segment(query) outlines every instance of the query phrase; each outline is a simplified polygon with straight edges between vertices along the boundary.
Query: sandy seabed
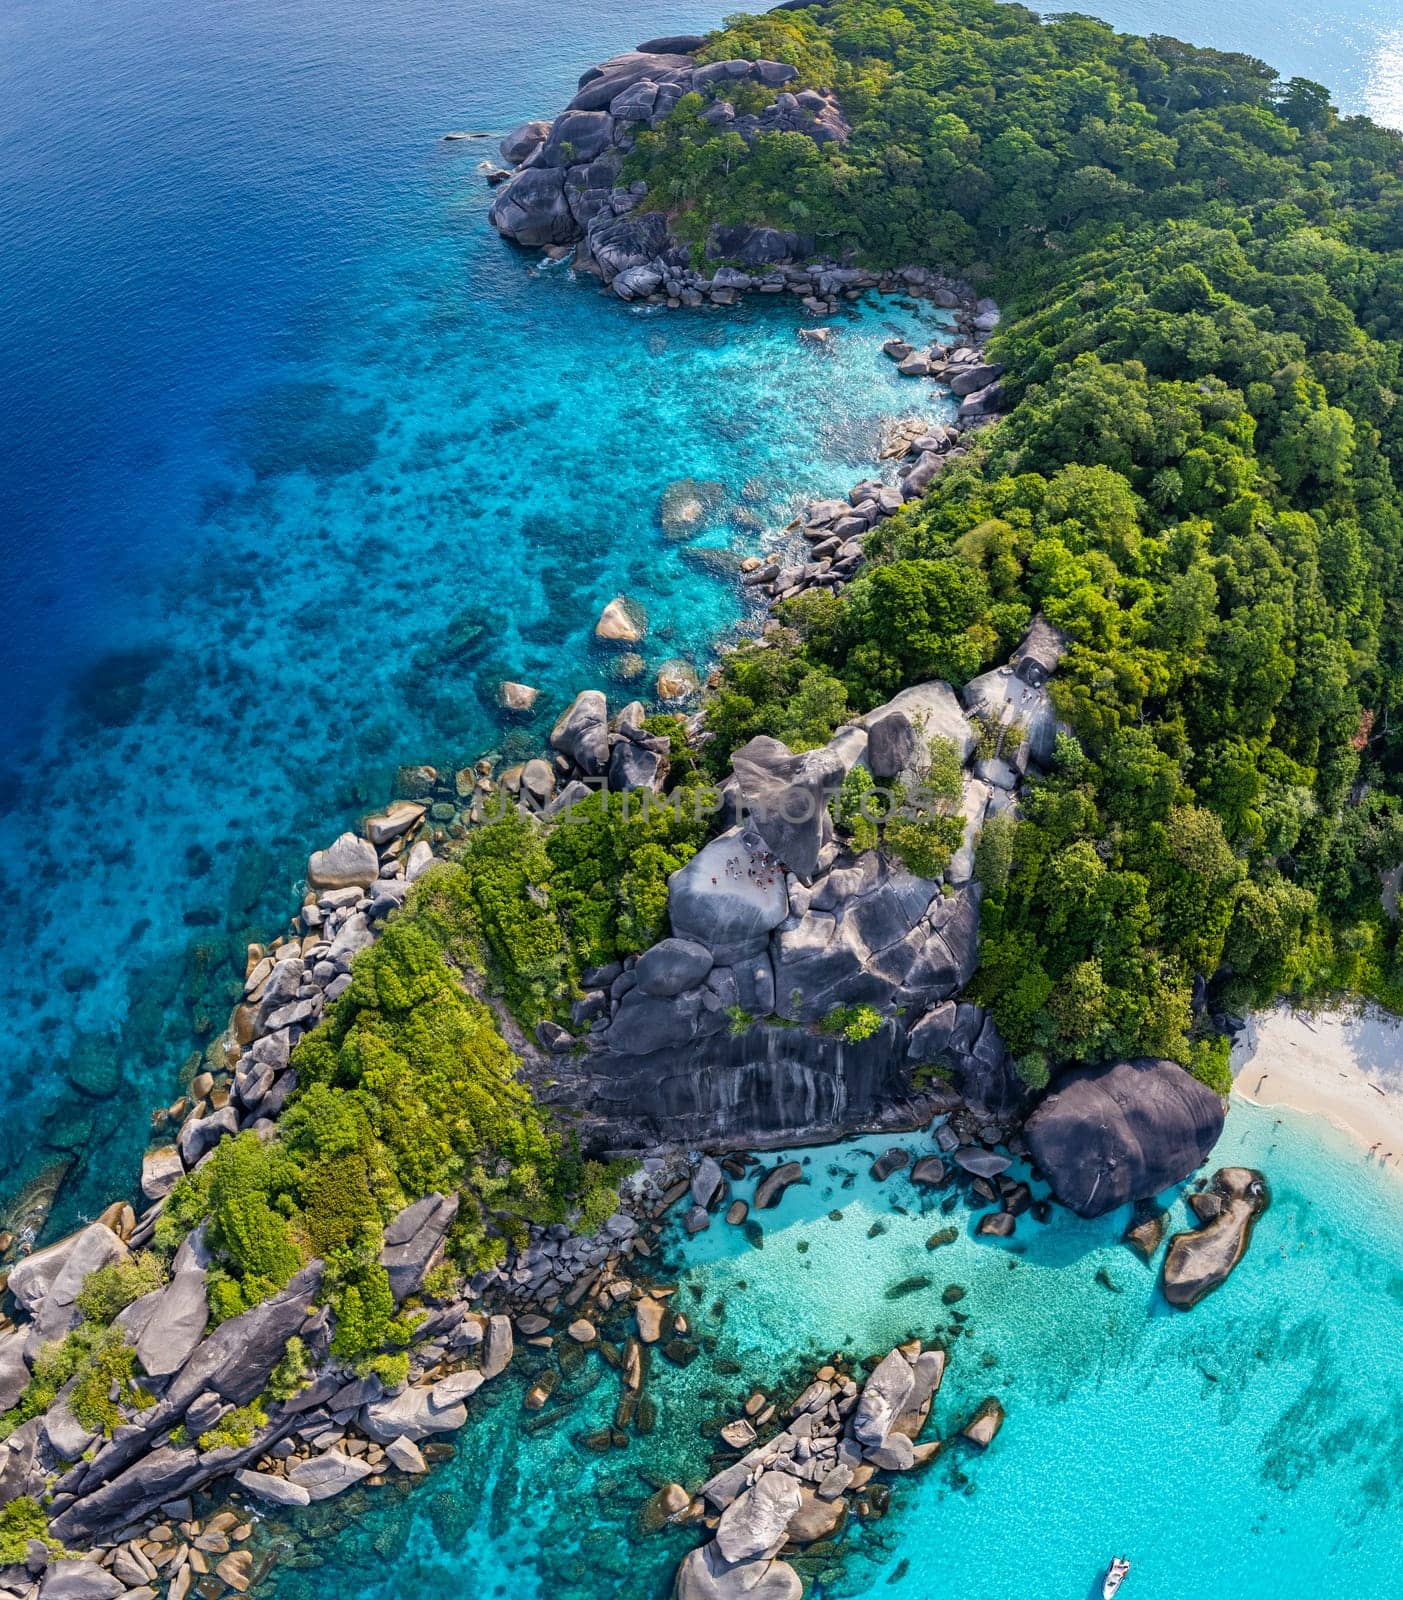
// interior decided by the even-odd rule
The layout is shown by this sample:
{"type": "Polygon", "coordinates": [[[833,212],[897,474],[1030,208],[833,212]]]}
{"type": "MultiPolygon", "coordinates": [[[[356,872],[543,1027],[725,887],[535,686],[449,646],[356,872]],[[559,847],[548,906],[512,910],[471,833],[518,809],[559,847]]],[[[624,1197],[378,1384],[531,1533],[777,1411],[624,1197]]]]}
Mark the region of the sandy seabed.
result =
{"type": "Polygon", "coordinates": [[[1234,1045],[1232,1057],[1236,1093],[1263,1106],[1280,1106],[1326,1117],[1355,1138],[1377,1161],[1403,1173],[1403,1019],[1370,1004],[1353,1009],[1305,1013],[1283,1003],[1253,1016],[1234,1045]]]}

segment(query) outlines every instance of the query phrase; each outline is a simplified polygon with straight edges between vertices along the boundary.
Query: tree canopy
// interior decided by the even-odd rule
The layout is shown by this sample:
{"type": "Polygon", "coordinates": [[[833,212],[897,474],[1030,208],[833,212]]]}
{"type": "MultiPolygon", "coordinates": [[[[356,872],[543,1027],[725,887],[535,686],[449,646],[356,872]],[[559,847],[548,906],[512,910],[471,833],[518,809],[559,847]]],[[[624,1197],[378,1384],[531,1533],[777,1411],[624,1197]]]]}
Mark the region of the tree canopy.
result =
{"type": "Polygon", "coordinates": [[[773,56],[799,67],[799,84],[834,88],[853,131],[845,143],[769,138],[738,150],[684,103],[660,130],[640,137],[631,169],[673,208],[681,236],[703,241],[714,223],[770,223],[813,235],[821,254],[881,267],[921,264],[962,274],[1005,307],[989,356],[1004,363],[1012,411],[868,542],[869,565],[845,591],[790,603],[787,638],[731,656],[710,715],[713,766],[754,731],[820,742],[841,719],[924,677],[962,682],[999,658],[1036,610],[1071,641],[1052,693],[1070,729],[1052,775],[1030,787],[984,902],[984,966],[977,983],[1014,1049],[1031,1061],[1149,1051],[1196,1059],[1191,987],[1201,974],[1229,1007],[1344,987],[1403,999],[1397,932],[1380,905],[1381,873],[1403,860],[1399,730],[1403,427],[1396,401],[1403,333],[1403,138],[1360,117],[1339,117],[1321,85],[1280,78],[1262,62],[1161,37],[1131,38],[1083,15],[1052,17],[988,0],[842,0],[728,21],[706,56],[773,56]],[[690,162],[685,195],[672,180],[690,162]]]}

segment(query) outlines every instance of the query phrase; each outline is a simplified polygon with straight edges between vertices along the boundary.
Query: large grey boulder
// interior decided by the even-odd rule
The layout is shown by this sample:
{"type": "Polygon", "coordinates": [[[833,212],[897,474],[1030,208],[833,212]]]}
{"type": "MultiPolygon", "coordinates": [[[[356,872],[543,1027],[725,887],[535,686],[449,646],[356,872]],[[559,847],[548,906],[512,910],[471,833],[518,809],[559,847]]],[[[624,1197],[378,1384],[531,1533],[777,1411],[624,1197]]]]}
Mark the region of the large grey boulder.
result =
{"type": "Polygon", "coordinates": [[[664,750],[653,744],[629,738],[619,738],[612,746],[608,770],[608,783],[611,791],[632,791],[646,788],[661,791],[668,758],[664,750]]]}
{"type": "Polygon", "coordinates": [[[774,1555],[784,1542],[789,1522],[801,1507],[802,1499],[797,1481],[786,1472],[770,1471],[761,1474],[752,1487],[735,1499],[722,1514],[716,1530],[715,1540],[719,1553],[727,1562],[738,1563],[774,1555]]]}
{"type": "Polygon", "coordinates": [[[508,132],[500,142],[499,149],[503,159],[514,166],[520,165],[537,151],[550,133],[551,125],[549,121],[536,119],[519,124],[508,132]]]}
{"type": "Polygon", "coordinates": [[[163,1198],[184,1174],[184,1166],[176,1146],[166,1145],[146,1152],[142,1160],[141,1183],[142,1193],[149,1202],[163,1198]]]}
{"type": "Polygon", "coordinates": [[[741,802],[754,827],[776,859],[805,883],[817,873],[821,849],[832,833],[827,804],[843,783],[847,769],[838,751],[828,747],[795,755],[778,740],[761,734],[733,753],[732,764],[741,802]]]}
{"type": "Polygon", "coordinates": [[[322,1280],[323,1264],[316,1259],[296,1274],[278,1294],[223,1323],[199,1344],[166,1393],[165,1407],[182,1409],[207,1389],[238,1406],[246,1403],[262,1392],[290,1337],[302,1330],[322,1280]]]}
{"type": "Polygon", "coordinates": [[[649,1055],[656,1051],[680,1048],[696,1040],[721,1032],[728,1024],[723,999],[716,989],[704,985],[667,997],[651,996],[637,986],[624,995],[606,1035],[608,1047],[612,1052],[635,1056],[649,1055]]]}
{"type": "Polygon", "coordinates": [[[234,1473],[234,1480],[238,1487],[256,1499],[265,1503],[280,1506],[304,1506],[310,1503],[311,1497],[308,1489],[286,1479],[257,1471],[244,1469],[234,1473]]]}
{"type": "Polygon", "coordinates": [[[861,720],[861,725],[869,730],[869,744],[873,725],[896,713],[902,714],[910,721],[916,736],[911,760],[896,773],[908,782],[923,776],[928,762],[921,759],[928,751],[929,741],[934,738],[950,739],[956,746],[962,763],[967,762],[977,743],[976,734],[950,684],[936,680],[903,690],[890,701],[868,713],[861,720]]]}
{"type": "Polygon", "coordinates": [[[668,236],[666,215],[657,212],[634,210],[618,216],[602,211],[592,218],[587,228],[588,249],[606,282],[610,282],[627,269],[669,260],[676,251],[668,236]]]}
{"type": "Polygon", "coordinates": [[[238,1114],[234,1107],[228,1104],[202,1118],[192,1118],[183,1125],[177,1139],[178,1151],[187,1168],[192,1168],[223,1139],[238,1133],[238,1114]]]}
{"type": "Polygon", "coordinates": [[[349,831],[344,833],[327,849],[313,853],[308,862],[307,881],[314,890],[329,891],[353,887],[367,888],[375,882],[379,873],[379,860],[374,847],[365,839],[349,831]]]}
{"type": "Polygon", "coordinates": [[[105,1224],[96,1222],[19,1261],[11,1270],[8,1287],[18,1304],[30,1314],[35,1332],[43,1342],[60,1337],[76,1324],[79,1316],[75,1302],[89,1274],[106,1265],[126,1259],[129,1250],[120,1238],[105,1224]]]}
{"type": "Polygon", "coordinates": [[[364,828],[364,835],[378,850],[406,833],[423,819],[427,812],[427,806],[420,802],[405,800],[395,800],[381,812],[367,817],[364,828]]]}
{"type": "Polygon", "coordinates": [[[866,760],[869,771],[878,782],[885,782],[895,778],[909,766],[916,749],[916,731],[910,717],[900,708],[869,719],[866,730],[868,737],[866,760]]]}
{"type": "Polygon", "coordinates": [[[30,1375],[24,1352],[27,1341],[27,1330],[18,1329],[0,1334],[0,1414],[14,1406],[28,1384],[30,1375]]]}
{"type": "Polygon", "coordinates": [[[910,1403],[916,1383],[912,1365],[899,1350],[893,1350],[880,1362],[867,1379],[852,1418],[851,1426],[854,1437],[866,1447],[879,1447],[910,1403]]]}
{"type": "Polygon", "coordinates": [[[201,1340],[209,1315],[206,1292],[206,1274],[201,1268],[178,1272],[165,1288],[148,1297],[152,1302],[146,1313],[136,1344],[137,1357],[147,1374],[159,1378],[170,1376],[180,1369],[190,1357],[201,1340]]]}
{"type": "Polygon", "coordinates": [[[783,873],[770,855],[757,831],[737,826],[718,836],[669,878],[669,916],[674,935],[709,948],[718,964],[728,965],[763,954],[771,930],[779,926],[789,914],[789,904],[783,873]]]}
{"type": "Polygon", "coordinates": [[[706,946],[690,940],[674,937],[660,941],[640,957],[634,970],[638,989],[650,996],[669,997],[698,986],[714,966],[712,954],[706,946]]]}
{"type": "Polygon", "coordinates": [[[467,1409],[461,1401],[450,1400],[443,1404],[436,1403],[431,1390],[410,1387],[395,1396],[377,1401],[362,1408],[359,1419],[362,1430],[379,1444],[386,1445],[401,1436],[416,1441],[434,1434],[455,1431],[467,1422],[467,1409]]]}
{"type": "Polygon", "coordinates": [[[1182,1181],[1204,1161],[1222,1132],[1225,1115],[1222,1099],[1173,1061],[1142,1058],[1071,1071],[1059,1080],[1054,1091],[1035,1110],[1026,1123],[1025,1136],[1034,1161],[1045,1171],[1058,1197],[1081,1215],[1094,1218],[1129,1202],[1146,1200],[1182,1181]]]}
{"type": "Polygon", "coordinates": [[[727,1562],[714,1539],[688,1553],[680,1565],[675,1579],[675,1600],[799,1600],[803,1592],[802,1581],[794,1568],[784,1561],[760,1559],[738,1563],[727,1562]]]}
{"type": "Polygon", "coordinates": [[[606,110],[570,110],[556,120],[536,159],[541,167],[570,167],[591,162],[608,148],[612,140],[614,125],[612,116],[606,110]]]}
{"type": "Polygon", "coordinates": [[[45,1571],[39,1591],[40,1600],[115,1600],[125,1592],[126,1586],[109,1571],[91,1561],[72,1559],[58,1559],[50,1562],[45,1571]]]}
{"type": "Polygon", "coordinates": [[[511,1362],[514,1351],[514,1339],[510,1317],[502,1314],[495,1314],[488,1319],[485,1337],[481,1371],[486,1379],[491,1379],[501,1374],[511,1362]]]}
{"type": "Polygon", "coordinates": [[[632,51],[623,53],[588,71],[581,78],[578,92],[569,104],[568,110],[601,110],[608,107],[613,99],[640,79],[648,78],[656,82],[681,73],[690,73],[694,63],[690,54],[685,53],[632,51]]]}
{"type": "Polygon", "coordinates": [[[121,1527],[164,1502],[181,1497],[194,1486],[212,1476],[212,1470],[202,1466],[199,1452],[192,1447],[176,1449],[166,1444],[148,1452],[125,1471],[88,1493],[51,1520],[50,1534],[72,1547],[88,1540],[99,1530],[121,1527]]]}
{"type": "Polygon", "coordinates": [[[443,1259],[446,1235],[458,1212],[460,1196],[430,1194],[404,1208],[386,1227],[379,1263],[386,1269],[396,1303],[421,1289],[425,1278],[443,1259]]]}
{"type": "Polygon", "coordinates": [[[585,690],[580,693],[557,721],[549,737],[551,747],[559,751],[587,776],[598,776],[605,771],[609,758],[608,719],[606,696],[598,690],[585,690]]]}
{"type": "Polygon", "coordinates": [[[523,246],[534,248],[571,243],[580,237],[581,228],[572,212],[565,193],[566,172],[562,169],[531,166],[522,169],[498,190],[489,212],[489,220],[504,236],[523,246]]]}
{"type": "Polygon", "coordinates": [[[71,1410],[71,1396],[77,1380],[73,1380],[62,1388],[43,1414],[44,1432],[51,1449],[59,1458],[72,1461],[77,1459],[95,1442],[96,1434],[80,1422],[71,1410]]]}
{"type": "Polygon", "coordinates": [[[737,260],[747,267],[761,267],[789,263],[812,255],[814,248],[814,237],[793,231],[752,224],[725,225],[717,224],[709,232],[706,247],[706,255],[713,260],[737,260]]]}
{"type": "Polygon", "coordinates": [[[900,1006],[914,1012],[951,996],[970,978],[977,963],[978,899],[974,890],[946,898],[935,882],[917,877],[879,852],[865,852],[853,865],[835,867],[816,882],[802,912],[792,901],[792,914],[771,940],[777,1008],[794,1021],[818,1021],[837,1005],[866,1003],[881,1008],[900,1006]]]}
{"type": "Polygon", "coordinates": [[[350,1456],[335,1450],[329,1450],[322,1454],[298,1463],[288,1472],[288,1479],[292,1484],[305,1490],[310,1501],[314,1502],[335,1497],[352,1487],[371,1474],[373,1469],[364,1459],[350,1456]]]}

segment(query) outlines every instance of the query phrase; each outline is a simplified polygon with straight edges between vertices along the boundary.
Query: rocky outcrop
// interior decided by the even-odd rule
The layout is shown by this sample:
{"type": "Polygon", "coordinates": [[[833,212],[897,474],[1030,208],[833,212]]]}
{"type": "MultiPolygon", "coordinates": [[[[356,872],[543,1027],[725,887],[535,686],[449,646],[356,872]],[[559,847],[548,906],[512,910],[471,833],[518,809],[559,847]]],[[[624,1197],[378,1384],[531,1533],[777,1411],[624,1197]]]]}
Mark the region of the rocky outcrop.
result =
{"type": "Polygon", "coordinates": [[[585,690],[580,693],[557,721],[550,734],[550,745],[587,776],[598,776],[605,771],[609,757],[608,716],[605,696],[598,690],[585,690]]]}
{"type": "Polygon", "coordinates": [[[799,1596],[803,1588],[794,1569],[776,1557],[836,1533],[854,1503],[859,1516],[871,1514],[868,1486],[877,1471],[906,1472],[935,1458],[939,1442],[915,1443],[928,1418],[946,1366],[943,1350],[924,1351],[915,1340],[888,1353],[862,1386],[835,1365],[825,1366],[786,1410],[778,1433],[757,1441],[757,1432],[777,1411],[758,1394],[746,1407],[757,1423],[742,1419],[722,1430],[722,1440],[745,1453],[702,1485],[701,1499],[718,1513],[713,1540],[690,1554],[679,1569],[674,1593],[703,1600],[738,1600],[747,1595],[799,1596]]]}
{"type": "Polygon", "coordinates": [[[379,874],[380,865],[375,848],[369,841],[347,831],[333,845],[312,855],[308,865],[308,881],[312,888],[319,890],[339,890],[354,887],[366,888],[375,882],[379,874]]]}
{"type": "Polygon", "coordinates": [[[1099,1216],[1124,1204],[1145,1200],[1181,1182],[1203,1163],[1222,1132],[1225,1114],[1222,1099],[1173,1061],[1142,1058],[1068,1072],[1028,1119],[1024,1133],[1032,1156],[1048,1177],[1059,1199],[1085,1217],[1099,1216]]]}
{"type": "Polygon", "coordinates": [[[32,1353],[36,1353],[40,1344],[63,1336],[78,1320],[76,1300],[88,1275],[102,1266],[127,1258],[127,1247],[111,1228],[97,1221],[66,1238],[21,1260],[10,1270],[8,1286],[11,1294],[32,1320],[32,1353]]]}
{"type": "Polygon", "coordinates": [[[451,1195],[432,1194],[406,1207],[386,1226],[380,1264],[386,1269],[396,1304],[422,1288],[425,1278],[443,1259],[447,1233],[459,1210],[459,1198],[456,1193],[451,1195]]]}
{"type": "MultiPolygon", "coordinates": [[[[669,239],[664,215],[644,227],[649,243],[624,247],[615,223],[638,211],[646,190],[619,184],[623,158],[633,147],[639,130],[660,128],[684,94],[697,93],[703,101],[702,119],[719,131],[734,132],[748,144],[765,133],[800,133],[820,144],[846,140],[851,130],[833,93],[811,89],[790,92],[797,70],[784,62],[739,59],[698,65],[690,50],[640,49],[617,56],[583,74],[575,97],[553,123],[524,122],[501,142],[501,153],[516,169],[498,189],[489,218],[504,236],[530,248],[581,244],[583,254],[628,299],[660,288],[669,269],[686,267],[689,251],[669,239]],[[742,84],[777,91],[772,101],[756,111],[737,113],[731,98],[742,84]],[[646,271],[650,277],[625,277],[646,271]]],[[[715,228],[706,243],[709,258],[757,267],[801,259],[813,251],[813,239],[790,231],[761,227],[715,228]]]]}
{"type": "Polygon", "coordinates": [[[1246,1253],[1255,1224],[1270,1202],[1270,1194],[1264,1175],[1252,1169],[1234,1167],[1217,1170],[1207,1197],[1217,1201],[1216,1205],[1195,1208],[1209,1216],[1203,1229],[1175,1234],[1170,1241],[1163,1268],[1163,1291],[1170,1304],[1187,1311],[1224,1283],[1246,1253]]]}
{"type": "Polygon", "coordinates": [[[833,747],[794,754],[776,738],[758,735],[733,753],[732,766],[741,806],[773,858],[807,885],[818,870],[822,848],[833,836],[827,807],[846,775],[850,763],[833,747]]]}

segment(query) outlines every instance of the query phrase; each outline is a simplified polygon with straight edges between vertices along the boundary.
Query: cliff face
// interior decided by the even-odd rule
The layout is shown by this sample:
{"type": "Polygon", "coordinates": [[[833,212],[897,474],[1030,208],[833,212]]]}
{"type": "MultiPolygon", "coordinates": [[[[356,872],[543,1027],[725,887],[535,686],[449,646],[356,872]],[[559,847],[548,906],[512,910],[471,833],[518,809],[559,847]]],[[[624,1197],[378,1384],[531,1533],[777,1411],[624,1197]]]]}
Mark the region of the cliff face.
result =
{"type": "Polygon", "coordinates": [[[606,1146],[644,1148],[653,1143],[752,1145],[783,1138],[832,1138],[865,1124],[910,1095],[911,1081],[902,1032],[897,1022],[888,1021],[877,1034],[856,1044],[800,1029],[756,1025],[735,1036],[712,1037],[680,1050],[666,1049],[639,1055],[592,1054],[582,1075],[571,1079],[567,1095],[572,1104],[586,1106],[594,1136],[606,1146]]]}

